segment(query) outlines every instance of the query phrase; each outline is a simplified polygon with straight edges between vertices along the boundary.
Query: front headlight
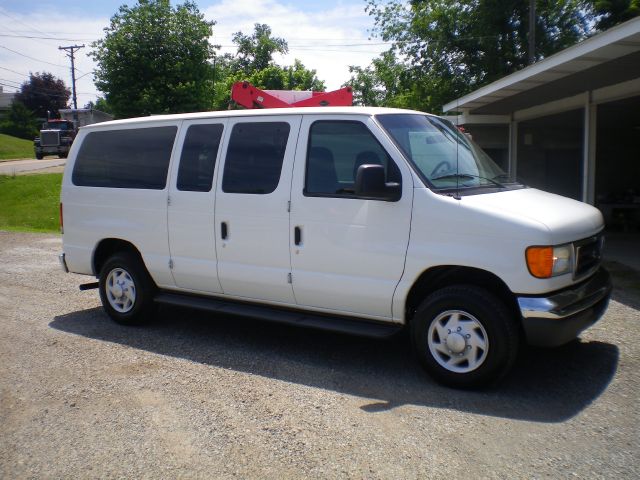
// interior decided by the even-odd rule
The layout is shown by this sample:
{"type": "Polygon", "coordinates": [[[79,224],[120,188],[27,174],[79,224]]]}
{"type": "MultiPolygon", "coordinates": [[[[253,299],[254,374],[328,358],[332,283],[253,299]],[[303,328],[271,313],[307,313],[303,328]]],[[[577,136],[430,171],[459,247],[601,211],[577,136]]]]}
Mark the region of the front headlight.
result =
{"type": "Polygon", "coordinates": [[[573,272],[573,248],[572,243],[558,246],[536,246],[527,248],[526,253],[526,262],[530,273],[537,278],[548,278],[573,272]]]}

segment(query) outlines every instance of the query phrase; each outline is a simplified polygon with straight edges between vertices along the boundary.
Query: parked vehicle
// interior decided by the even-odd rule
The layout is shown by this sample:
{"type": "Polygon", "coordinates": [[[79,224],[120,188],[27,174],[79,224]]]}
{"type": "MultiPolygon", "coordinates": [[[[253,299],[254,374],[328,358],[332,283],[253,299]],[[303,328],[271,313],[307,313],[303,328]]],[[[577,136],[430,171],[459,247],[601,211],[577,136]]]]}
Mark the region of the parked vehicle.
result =
{"type": "Polygon", "coordinates": [[[39,136],[34,139],[34,149],[36,158],[41,159],[46,155],[57,155],[61,158],[66,158],[74,138],[76,134],[76,130],[73,122],[59,119],[52,119],[43,123],[39,136]]]}
{"type": "Polygon", "coordinates": [[[39,136],[34,139],[34,151],[37,159],[41,159],[47,155],[57,155],[61,158],[66,158],[77,133],[77,128],[87,125],[104,121],[113,120],[112,116],[103,112],[93,109],[60,109],[61,119],[50,119],[43,123],[39,136]]]}
{"type": "Polygon", "coordinates": [[[62,183],[63,253],[59,256],[64,270],[98,277],[99,281],[80,288],[98,287],[105,312],[120,324],[139,324],[152,319],[158,303],[204,309],[226,315],[245,315],[302,326],[381,338],[408,328],[419,361],[439,382],[464,387],[483,385],[502,377],[513,365],[521,342],[552,347],[568,342],[603,315],[612,289],[608,274],[600,265],[603,245],[603,221],[600,212],[590,205],[527,187],[510,178],[466,136],[442,118],[415,111],[382,108],[330,107],[234,111],[159,116],[102,123],[81,128],[70,153],[62,183]]]}

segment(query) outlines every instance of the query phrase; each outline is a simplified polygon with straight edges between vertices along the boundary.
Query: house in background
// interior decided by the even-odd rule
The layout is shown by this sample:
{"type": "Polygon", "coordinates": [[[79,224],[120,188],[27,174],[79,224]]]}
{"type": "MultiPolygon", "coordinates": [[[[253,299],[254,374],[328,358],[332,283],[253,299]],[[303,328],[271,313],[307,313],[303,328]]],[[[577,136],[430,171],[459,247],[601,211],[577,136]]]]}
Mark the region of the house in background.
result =
{"type": "Polygon", "coordinates": [[[594,204],[602,210],[609,225],[619,224],[625,228],[640,228],[640,17],[619,25],[444,105],[443,109],[454,123],[461,126],[506,170],[528,185],[594,204]]]}
{"type": "Polygon", "coordinates": [[[15,92],[3,92],[3,88],[4,87],[0,86],[0,119],[4,118],[10,109],[11,104],[16,94],[15,92]]]}

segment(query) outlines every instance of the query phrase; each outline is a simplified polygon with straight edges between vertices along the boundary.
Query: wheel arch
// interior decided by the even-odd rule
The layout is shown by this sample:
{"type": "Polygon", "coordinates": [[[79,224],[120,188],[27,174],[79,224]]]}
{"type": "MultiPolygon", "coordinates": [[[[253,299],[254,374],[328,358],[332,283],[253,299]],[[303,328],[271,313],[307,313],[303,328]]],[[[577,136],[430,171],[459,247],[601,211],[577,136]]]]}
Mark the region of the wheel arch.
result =
{"type": "Polygon", "coordinates": [[[425,297],[438,289],[454,285],[472,285],[483,288],[491,292],[499,298],[517,319],[520,315],[516,299],[514,295],[503,280],[496,275],[488,271],[472,267],[451,265],[442,265],[427,269],[419,276],[411,287],[407,295],[405,305],[405,323],[409,325],[417,308],[425,297]]]}
{"type": "Polygon", "coordinates": [[[137,247],[130,242],[119,238],[104,238],[97,244],[93,254],[92,263],[92,269],[95,276],[99,276],[105,261],[116,252],[130,252],[138,257],[144,267],[144,261],[140,252],[137,247]]]}

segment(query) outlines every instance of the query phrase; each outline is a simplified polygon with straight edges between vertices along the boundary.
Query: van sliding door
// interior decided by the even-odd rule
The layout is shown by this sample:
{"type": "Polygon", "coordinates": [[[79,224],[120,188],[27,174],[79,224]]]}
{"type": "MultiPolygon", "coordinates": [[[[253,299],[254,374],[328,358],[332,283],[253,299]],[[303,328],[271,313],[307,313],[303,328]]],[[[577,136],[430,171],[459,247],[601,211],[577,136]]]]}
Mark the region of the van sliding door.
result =
{"type": "Polygon", "coordinates": [[[168,209],[169,240],[171,256],[172,272],[177,287],[197,292],[216,293],[222,292],[217,272],[217,262],[215,244],[214,214],[215,208],[215,177],[223,139],[226,119],[191,120],[183,124],[178,142],[178,161],[173,163],[169,194],[168,209]]]}
{"type": "Polygon", "coordinates": [[[295,304],[290,278],[289,211],[288,206],[295,149],[301,116],[289,115],[259,116],[229,118],[225,140],[225,153],[218,177],[215,210],[216,247],[218,259],[218,272],[224,294],[240,298],[255,299],[290,305],[295,304]]]}

